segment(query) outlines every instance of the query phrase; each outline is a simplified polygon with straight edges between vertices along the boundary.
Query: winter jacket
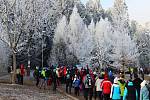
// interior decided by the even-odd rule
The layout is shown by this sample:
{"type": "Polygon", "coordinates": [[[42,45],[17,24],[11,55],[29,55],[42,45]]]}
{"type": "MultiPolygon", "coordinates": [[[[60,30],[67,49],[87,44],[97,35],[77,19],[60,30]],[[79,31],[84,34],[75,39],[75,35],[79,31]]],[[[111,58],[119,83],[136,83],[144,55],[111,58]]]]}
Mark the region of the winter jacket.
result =
{"type": "Polygon", "coordinates": [[[121,82],[121,81],[122,80],[118,81],[120,88],[121,92],[121,96],[125,95],[124,94],[124,92],[126,84],[125,82],[121,82]]]}
{"type": "Polygon", "coordinates": [[[41,74],[44,79],[46,75],[46,72],[43,68],[41,74]]]}
{"type": "Polygon", "coordinates": [[[25,75],[25,71],[24,66],[25,65],[21,64],[20,71],[20,75],[24,76],[25,75]]]}
{"type": "Polygon", "coordinates": [[[112,98],[112,100],[120,100],[121,98],[121,92],[119,84],[113,84],[111,90],[110,98],[112,98]]]}
{"type": "Polygon", "coordinates": [[[102,91],[102,88],[100,87],[101,83],[103,80],[104,79],[100,79],[98,78],[95,83],[96,89],[96,91],[102,91]]]}
{"type": "Polygon", "coordinates": [[[141,89],[140,94],[140,100],[149,100],[149,94],[150,94],[146,86],[146,85],[141,89]]]}
{"type": "Polygon", "coordinates": [[[141,86],[139,85],[143,82],[142,81],[140,78],[136,78],[136,80],[135,78],[133,82],[136,89],[137,89],[138,95],[139,96],[140,96],[140,92],[141,86]]]}
{"type": "Polygon", "coordinates": [[[110,94],[111,93],[111,89],[112,83],[107,79],[109,78],[105,78],[102,82],[101,84],[102,92],[105,94],[110,94]]]}
{"type": "Polygon", "coordinates": [[[125,87],[124,93],[123,100],[138,100],[138,94],[136,89],[133,84],[134,83],[129,81],[128,84],[129,85],[125,87]]]}

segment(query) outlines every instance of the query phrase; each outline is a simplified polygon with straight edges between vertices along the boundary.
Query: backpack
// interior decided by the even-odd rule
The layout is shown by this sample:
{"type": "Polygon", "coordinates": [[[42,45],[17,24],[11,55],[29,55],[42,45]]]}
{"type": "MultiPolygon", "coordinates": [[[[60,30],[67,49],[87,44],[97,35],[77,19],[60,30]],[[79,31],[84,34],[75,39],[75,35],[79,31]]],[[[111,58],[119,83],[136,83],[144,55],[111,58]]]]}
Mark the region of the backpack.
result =
{"type": "Polygon", "coordinates": [[[147,84],[146,87],[148,89],[149,93],[149,100],[150,98],[150,84],[147,84]]]}
{"type": "Polygon", "coordinates": [[[88,78],[87,76],[87,81],[86,81],[88,86],[92,86],[92,80],[90,76],[88,78]]]}
{"type": "Polygon", "coordinates": [[[127,96],[127,100],[136,100],[136,88],[133,86],[128,86],[126,87],[128,91],[127,96]]]}
{"type": "Polygon", "coordinates": [[[68,79],[70,79],[70,74],[67,74],[66,77],[68,79]]]}
{"type": "Polygon", "coordinates": [[[76,79],[74,83],[74,87],[79,87],[80,83],[80,80],[78,79],[76,79]]]}

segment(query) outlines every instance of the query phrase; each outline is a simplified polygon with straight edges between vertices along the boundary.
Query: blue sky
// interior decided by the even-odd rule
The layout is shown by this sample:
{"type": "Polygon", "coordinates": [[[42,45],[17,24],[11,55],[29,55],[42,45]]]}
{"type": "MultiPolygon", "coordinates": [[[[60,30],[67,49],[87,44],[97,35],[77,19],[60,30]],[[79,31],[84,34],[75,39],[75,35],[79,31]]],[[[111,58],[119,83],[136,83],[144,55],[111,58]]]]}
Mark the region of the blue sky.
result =
{"type": "MultiPolygon", "coordinates": [[[[146,22],[150,22],[150,0],[126,0],[126,3],[128,7],[130,19],[132,20],[132,19],[136,20],[140,23],[142,24],[146,22]]],[[[107,9],[113,6],[113,4],[114,0],[101,0],[101,4],[104,9],[107,9]]],[[[89,0],[81,0],[84,4],[89,0]]]]}

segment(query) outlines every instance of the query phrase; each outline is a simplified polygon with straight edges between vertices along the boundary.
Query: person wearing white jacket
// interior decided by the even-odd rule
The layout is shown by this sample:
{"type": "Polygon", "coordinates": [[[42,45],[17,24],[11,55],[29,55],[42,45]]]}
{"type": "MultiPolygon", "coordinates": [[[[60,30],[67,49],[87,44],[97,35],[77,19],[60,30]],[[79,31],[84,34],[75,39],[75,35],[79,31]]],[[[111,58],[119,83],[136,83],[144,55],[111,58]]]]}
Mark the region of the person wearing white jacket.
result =
{"type": "Polygon", "coordinates": [[[103,80],[102,76],[99,76],[95,83],[96,89],[96,94],[98,95],[95,95],[99,97],[99,100],[102,100],[102,88],[100,87],[101,83],[103,80]]]}

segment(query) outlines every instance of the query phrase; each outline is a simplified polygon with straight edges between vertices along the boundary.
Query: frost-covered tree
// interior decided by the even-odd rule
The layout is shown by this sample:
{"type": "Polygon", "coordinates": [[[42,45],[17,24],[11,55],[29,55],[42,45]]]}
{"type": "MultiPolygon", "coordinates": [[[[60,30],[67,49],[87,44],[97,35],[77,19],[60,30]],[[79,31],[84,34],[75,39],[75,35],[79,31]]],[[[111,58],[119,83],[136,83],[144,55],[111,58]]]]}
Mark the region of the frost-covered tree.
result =
{"type": "Polygon", "coordinates": [[[136,40],[138,48],[138,50],[140,54],[139,58],[139,62],[141,67],[149,67],[150,63],[150,31],[146,26],[146,28],[142,26],[137,24],[136,27],[137,27],[135,36],[134,37],[135,41],[136,40]]]}
{"type": "Polygon", "coordinates": [[[91,19],[90,20],[94,19],[93,20],[95,24],[97,22],[101,20],[99,19],[102,17],[104,17],[104,10],[101,5],[100,0],[90,0],[86,3],[87,15],[88,17],[86,18],[90,17],[91,19]]]}
{"type": "Polygon", "coordinates": [[[99,65],[101,67],[104,65],[102,64],[106,64],[108,60],[109,63],[109,51],[111,50],[112,42],[113,44],[111,37],[112,39],[113,34],[113,31],[111,23],[107,20],[109,19],[101,19],[101,21],[100,21],[96,24],[95,31],[96,29],[95,34],[94,36],[96,45],[93,51],[93,56],[92,60],[95,60],[99,65]]]}
{"type": "Polygon", "coordinates": [[[129,19],[127,6],[125,2],[125,0],[115,0],[114,5],[114,7],[112,9],[111,14],[112,12],[112,17],[113,25],[115,29],[116,30],[120,32],[125,32],[126,34],[130,34],[129,29],[129,19]]]}
{"type": "Polygon", "coordinates": [[[124,0],[115,0],[114,7],[111,12],[112,12],[112,18],[114,30],[114,37],[113,35],[114,40],[113,43],[114,41],[113,57],[118,65],[119,66],[125,63],[122,62],[125,62],[127,64],[136,62],[137,64],[137,59],[139,54],[138,53],[135,41],[131,39],[131,36],[129,28],[129,19],[127,7],[124,0]]]}
{"type": "Polygon", "coordinates": [[[134,66],[138,64],[138,57],[139,55],[137,47],[135,41],[131,39],[130,35],[126,34],[123,34],[117,31],[114,31],[114,37],[113,35],[114,41],[114,45],[113,45],[114,47],[112,57],[113,61],[115,61],[116,66],[121,67],[121,65],[127,64],[125,65],[131,64],[135,65],[134,66]]]}
{"type": "Polygon", "coordinates": [[[2,33],[0,35],[1,40],[3,40],[3,42],[7,43],[10,49],[11,49],[13,61],[13,76],[12,83],[15,83],[16,67],[16,58],[17,48],[19,41],[22,36],[24,29],[24,21],[23,16],[21,11],[22,11],[18,3],[20,1],[16,0],[10,0],[12,1],[6,0],[1,0],[1,14],[0,12],[1,16],[2,28],[2,33]]]}
{"type": "Polygon", "coordinates": [[[67,39],[67,26],[68,28],[67,24],[67,20],[65,16],[63,16],[61,20],[58,22],[57,26],[53,40],[53,44],[52,49],[50,56],[49,61],[50,62],[53,64],[66,64],[65,59],[66,61],[66,53],[67,47],[66,49],[67,39]]]}
{"type": "Polygon", "coordinates": [[[71,14],[69,26],[68,25],[69,29],[68,37],[69,39],[69,44],[70,42],[69,47],[70,51],[74,53],[72,54],[75,54],[82,64],[83,63],[89,62],[89,56],[92,50],[91,50],[93,45],[91,44],[92,38],[89,31],[88,30],[86,26],[83,21],[83,20],[80,16],[76,7],[76,5],[73,10],[73,13],[71,14]]]}

